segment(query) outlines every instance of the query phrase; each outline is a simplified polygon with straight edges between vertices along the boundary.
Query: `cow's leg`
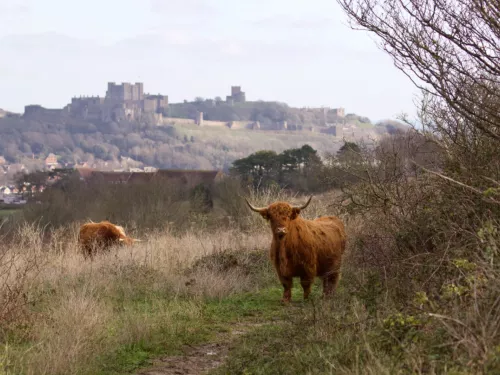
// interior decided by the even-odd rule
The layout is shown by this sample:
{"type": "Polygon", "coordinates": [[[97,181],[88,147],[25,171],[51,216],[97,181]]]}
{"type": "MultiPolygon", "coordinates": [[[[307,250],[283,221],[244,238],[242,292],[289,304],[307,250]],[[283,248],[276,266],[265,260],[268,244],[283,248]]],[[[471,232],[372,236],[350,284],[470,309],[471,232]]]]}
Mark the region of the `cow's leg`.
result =
{"type": "Polygon", "coordinates": [[[325,275],[323,278],[323,297],[328,297],[333,295],[337,287],[339,279],[340,279],[340,271],[334,271],[329,274],[325,275]]]}
{"type": "Polygon", "coordinates": [[[291,290],[293,286],[293,279],[292,277],[288,277],[280,276],[280,280],[283,286],[284,290],[282,301],[283,303],[287,303],[291,301],[291,290]]]}
{"type": "Polygon", "coordinates": [[[314,277],[302,277],[301,280],[301,285],[303,289],[304,295],[304,300],[308,299],[309,296],[311,291],[312,285],[314,281],[314,277]]]}

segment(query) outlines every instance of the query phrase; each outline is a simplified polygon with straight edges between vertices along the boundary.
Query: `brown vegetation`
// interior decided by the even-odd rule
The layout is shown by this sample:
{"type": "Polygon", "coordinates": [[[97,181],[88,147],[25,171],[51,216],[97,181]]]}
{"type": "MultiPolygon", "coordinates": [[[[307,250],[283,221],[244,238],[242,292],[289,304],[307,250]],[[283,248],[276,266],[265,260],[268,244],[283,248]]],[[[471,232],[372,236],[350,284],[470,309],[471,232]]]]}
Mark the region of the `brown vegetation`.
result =
{"type": "Polygon", "coordinates": [[[123,347],[145,341],[153,344],[157,339],[169,345],[186,340],[194,340],[192,330],[201,323],[199,319],[203,314],[201,300],[217,299],[252,289],[262,271],[259,251],[267,239],[261,234],[246,235],[237,231],[218,230],[210,233],[188,233],[180,236],[165,232],[149,232],[149,242],[139,243],[127,249],[112,247],[109,252],[98,254],[92,262],[83,262],[78,246],[78,226],[73,226],[52,232],[50,241],[44,241],[44,229],[27,225],[21,226],[13,242],[3,241],[0,252],[0,374],[81,374],[97,373],[112,362],[114,353],[123,347]],[[212,266],[231,253],[236,254],[237,268],[220,269],[212,266]],[[235,240],[239,246],[235,252],[235,240]]]}

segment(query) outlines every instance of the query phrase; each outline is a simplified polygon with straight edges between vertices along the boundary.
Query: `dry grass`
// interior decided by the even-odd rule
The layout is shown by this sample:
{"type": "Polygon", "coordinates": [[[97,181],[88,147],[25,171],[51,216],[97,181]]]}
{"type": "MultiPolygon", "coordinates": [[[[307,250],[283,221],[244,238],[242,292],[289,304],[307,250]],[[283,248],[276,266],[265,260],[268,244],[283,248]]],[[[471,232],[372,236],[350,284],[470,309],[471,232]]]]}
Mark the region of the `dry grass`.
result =
{"type": "MultiPolygon", "coordinates": [[[[85,261],[77,246],[78,222],[52,230],[33,224],[20,225],[13,236],[2,240],[0,256],[0,343],[0,374],[78,374],[95,373],[105,362],[114,363],[112,357],[136,344],[175,349],[182,343],[195,339],[195,332],[202,331],[204,301],[219,300],[247,291],[256,290],[270,280],[277,282],[266,257],[271,235],[267,222],[244,206],[240,214],[226,227],[208,230],[202,221],[193,222],[191,227],[182,233],[167,229],[138,233],[135,228],[132,235],[145,241],[130,247],[116,247],[90,261],[85,261]]],[[[250,192],[250,198],[255,205],[266,205],[278,200],[299,204],[308,198],[292,195],[282,190],[270,189],[250,192]]],[[[315,197],[304,215],[309,218],[332,213],[325,203],[331,196],[315,197]]]]}
{"type": "Polygon", "coordinates": [[[100,255],[92,262],[84,260],[77,247],[75,226],[53,232],[49,242],[42,243],[43,231],[32,224],[20,228],[13,243],[3,246],[0,258],[0,295],[2,319],[0,335],[3,345],[0,349],[0,373],[47,374],[74,374],[91,372],[100,356],[104,356],[121,346],[149,340],[154,332],[167,329],[168,334],[181,334],[189,331],[188,322],[197,320],[200,311],[199,298],[219,298],[249,289],[252,284],[252,275],[230,270],[223,273],[199,263],[205,258],[236,251],[243,253],[241,263],[245,263],[244,259],[267,247],[269,239],[266,233],[248,235],[235,231],[222,230],[211,233],[190,233],[180,236],[165,233],[151,232],[146,237],[147,241],[128,248],[113,248],[110,252],[100,255]],[[196,263],[196,272],[185,272],[196,263]]]}
{"type": "MultiPolygon", "coordinates": [[[[315,286],[312,300],[305,304],[298,298],[287,310],[278,304],[280,288],[267,257],[271,235],[268,223],[257,215],[239,215],[232,225],[214,230],[197,222],[184,232],[154,231],[132,234],[146,241],[130,247],[117,247],[91,261],[84,261],[76,245],[77,224],[48,233],[35,225],[20,226],[12,243],[4,243],[0,253],[0,294],[3,318],[0,325],[0,374],[113,374],[136,368],[149,356],[173,353],[185,344],[194,344],[209,339],[209,329],[228,328],[231,320],[255,319],[263,324],[236,343],[226,364],[215,373],[337,373],[341,374],[446,373],[495,373],[499,368],[500,311],[498,258],[500,238],[498,220],[483,221],[477,233],[469,233],[470,247],[478,257],[466,259],[462,254],[443,253],[440,261],[426,253],[415,255],[397,242],[402,230],[392,232],[392,222],[376,211],[360,215],[342,214],[347,225],[348,245],[338,291],[333,301],[318,301],[321,288],[315,286]]],[[[340,205],[331,205],[338,196],[338,191],[315,197],[303,215],[307,218],[335,214],[340,205]]],[[[251,203],[264,206],[278,199],[300,204],[308,198],[272,189],[250,192],[251,203]]]]}

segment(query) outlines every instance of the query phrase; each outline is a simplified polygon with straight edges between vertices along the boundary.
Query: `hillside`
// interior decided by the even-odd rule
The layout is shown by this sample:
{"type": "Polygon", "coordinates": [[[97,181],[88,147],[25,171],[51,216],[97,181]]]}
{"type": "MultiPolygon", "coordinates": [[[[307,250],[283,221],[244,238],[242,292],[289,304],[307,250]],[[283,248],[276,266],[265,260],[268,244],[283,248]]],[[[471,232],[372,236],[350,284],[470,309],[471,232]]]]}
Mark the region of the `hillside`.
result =
{"type": "MultiPolygon", "coordinates": [[[[224,127],[202,127],[187,123],[173,126],[166,124],[158,126],[151,121],[128,121],[114,122],[90,121],[76,118],[66,115],[45,115],[0,118],[0,153],[10,163],[18,162],[35,164],[50,153],[57,155],[59,163],[91,163],[102,162],[100,167],[115,168],[123,167],[122,158],[138,162],[133,166],[152,166],[162,168],[203,169],[227,169],[234,160],[244,157],[253,152],[264,149],[280,152],[285,149],[299,147],[307,143],[321,153],[337,151],[343,138],[311,131],[272,130],[273,121],[290,121],[294,118],[299,119],[299,123],[311,122],[315,125],[321,121],[316,111],[306,111],[274,103],[242,103],[234,106],[224,105],[208,108],[208,101],[196,103],[174,104],[169,107],[170,116],[190,118],[192,111],[206,111],[206,117],[224,121],[229,118],[243,120],[251,120],[262,121],[262,130],[237,130],[224,127]]],[[[347,126],[344,137],[377,136],[373,125],[366,119],[353,115],[346,115],[345,120],[347,126]]],[[[330,120],[334,121],[333,115],[328,115],[330,120]]]]}

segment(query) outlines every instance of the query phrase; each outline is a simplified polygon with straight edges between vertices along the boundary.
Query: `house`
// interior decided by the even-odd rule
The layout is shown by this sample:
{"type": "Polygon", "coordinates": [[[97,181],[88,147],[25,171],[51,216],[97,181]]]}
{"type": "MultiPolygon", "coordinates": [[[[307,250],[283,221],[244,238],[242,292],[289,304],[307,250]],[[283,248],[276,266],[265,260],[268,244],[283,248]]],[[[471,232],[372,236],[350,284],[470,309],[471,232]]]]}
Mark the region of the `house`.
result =
{"type": "Polygon", "coordinates": [[[50,153],[45,160],[45,163],[46,167],[56,166],[58,165],[57,156],[52,153],[50,153]]]}
{"type": "Polygon", "coordinates": [[[28,171],[25,165],[23,164],[16,163],[14,164],[7,165],[7,171],[12,174],[18,173],[21,172],[26,172],[28,171]]]}

